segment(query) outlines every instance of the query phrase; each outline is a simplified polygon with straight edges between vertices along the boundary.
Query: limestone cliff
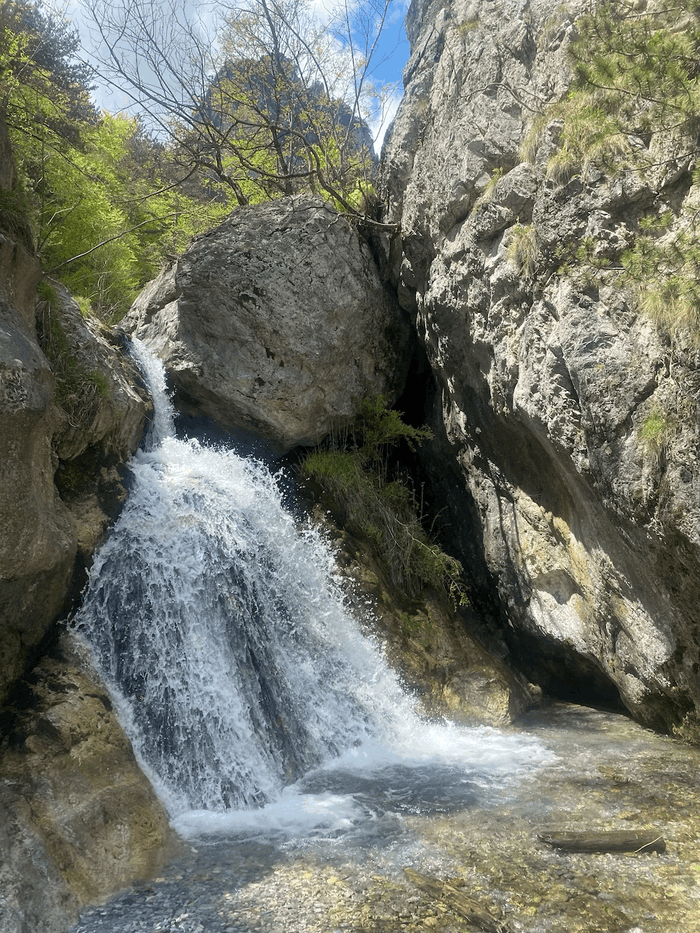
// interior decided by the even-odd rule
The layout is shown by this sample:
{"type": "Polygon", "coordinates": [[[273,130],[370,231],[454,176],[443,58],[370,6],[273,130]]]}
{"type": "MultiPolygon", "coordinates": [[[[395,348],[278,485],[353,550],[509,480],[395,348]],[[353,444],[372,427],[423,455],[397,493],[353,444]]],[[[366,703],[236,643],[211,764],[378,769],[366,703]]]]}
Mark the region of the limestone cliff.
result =
{"type": "Polygon", "coordinates": [[[138,445],[149,406],[144,392],[137,389],[139,374],[105,329],[83,317],[75,301],[56,283],[42,283],[42,300],[36,295],[41,273],[37,259],[20,243],[5,234],[0,245],[5,260],[0,281],[0,410],[3,480],[0,491],[0,517],[3,529],[0,551],[0,702],[28,662],[33,652],[64,605],[76,570],[86,565],[115,511],[118,499],[124,495],[118,471],[138,445]]]}
{"type": "Polygon", "coordinates": [[[547,105],[563,96],[570,76],[566,52],[581,6],[556,0],[455,0],[449,3],[414,0],[406,20],[412,55],[404,73],[405,97],[383,153],[386,220],[401,223],[401,236],[385,242],[386,267],[415,323],[436,383],[431,423],[438,437],[429,460],[438,497],[451,511],[454,547],[466,557],[478,553],[474,586],[496,584],[503,632],[523,669],[546,689],[571,696],[614,699],[616,691],[638,720],[662,729],[696,719],[700,703],[700,591],[697,348],[681,336],[665,336],[638,309],[632,295],[595,264],[586,266],[574,257],[583,242],[592,255],[617,260],[642,212],[652,203],[669,204],[677,217],[697,209],[698,194],[690,180],[688,160],[643,181],[632,172],[611,175],[592,167],[559,179],[546,170],[559,145],[559,123],[546,119],[547,105]],[[546,114],[539,135],[526,154],[521,146],[536,115],[546,114]],[[666,428],[652,438],[646,428],[657,417],[666,428]],[[563,270],[562,254],[575,258],[563,270]]]}

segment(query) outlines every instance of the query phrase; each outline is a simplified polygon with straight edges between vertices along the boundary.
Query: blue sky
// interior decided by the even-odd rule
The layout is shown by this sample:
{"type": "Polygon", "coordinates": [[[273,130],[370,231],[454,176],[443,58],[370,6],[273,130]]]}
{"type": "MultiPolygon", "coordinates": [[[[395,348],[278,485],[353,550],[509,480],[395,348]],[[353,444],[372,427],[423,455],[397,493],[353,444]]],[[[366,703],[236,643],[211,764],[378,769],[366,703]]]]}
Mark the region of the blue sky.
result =
{"type": "MultiPolygon", "coordinates": [[[[409,53],[404,27],[404,20],[409,0],[388,0],[389,7],[371,70],[371,78],[377,87],[384,86],[386,98],[383,117],[378,116],[372,121],[372,131],[375,138],[375,148],[380,151],[384,134],[396,110],[402,94],[401,75],[409,53]]],[[[83,11],[80,0],[43,0],[43,6],[65,14],[79,32],[87,54],[90,50],[90,32],[87,25],[89,20],[83,11]]],[[[101,108],[115,113],[129,105],[125,96],[107,86],[98,84],[94,94],[95,102],[101,108]]],[[[312,8],[322,22],[328,14],[328,4],[335,4],[341,0],[310,0],[312,8]]],[[[182,0],[183,4],[199,3],[201,0],[182,0]]],[[[208,0],[202,0],[204,9],[208,0]]]]}
{"type": "Polygon", "coordinates": [[[409,0],[391,0],[391,8],[380,37],[378,49],[378,60],[380,62],[373,75],[376,84],[396,85],[396,89],[392,95],[388,112],[381,127],[373,128],[375,135],[375,148],[380,151],[384,134],[395,113],[401,98],[403,90],[401,79],[402,72],[409,56],[409,48],[404,27],[404,22],[409,0]]]}

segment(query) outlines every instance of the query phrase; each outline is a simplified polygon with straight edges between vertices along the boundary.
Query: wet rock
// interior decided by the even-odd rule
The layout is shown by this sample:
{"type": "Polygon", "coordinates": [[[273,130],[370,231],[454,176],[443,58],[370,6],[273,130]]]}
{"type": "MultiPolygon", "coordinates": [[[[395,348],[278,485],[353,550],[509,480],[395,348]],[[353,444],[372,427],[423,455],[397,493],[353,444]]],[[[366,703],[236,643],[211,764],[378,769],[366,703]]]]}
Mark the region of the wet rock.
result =
{"type": "MultiPolygon", "coordinates": [[[[81,566],[89,566],[96,547],[102,542],[126,495],[122,472],[124,466],[139,444],[153,407],[136,364],[129,356],[124,337],[94,318],[83,316],[78,305],[69,292],[58,283],[47,280],[52,300],[40,299],[37,305],[37,321],[41,343],[54,372],[55,424],[51,442],[57,466],[54,479],[62,499],[70,511],[77,540],[77,556],[81,566]]],[[[81,590],[84,580],[79,579],[77,585],[81,590]]]]}
{"type": "Polygon", "coordinates": [[[357,415],[362,398],[383,394],[392,403],[404,386],[411,347],[410,324],[388,289],[382,284],[369,248],[341,215],[318,199],[298,197],[236,210],[223,224],[193,243],[184,255],[143,291],[122,326],[150,345],[164,361],[185,411],[209,416],[226,429],[244,428],[262,435],[282,450],[317,443],[332,430],[344,427],[357,415]]]}
{"type": "Polygon", "coordinates": [[[85,320],[69,294],[58,285],[50,285],[52,300],[39,302],[39,335],[34,317],[39,268],[36,260],[6,238],[0,248],[16,254],[11,277],[4,280],[0,301],[0,450],[3,466],[3,482],[0,486],[0,514],[3,530],[0,551],[0,701],[5,696],[65,603],[77,564],[85,568],[126,493],[117,470],[137,448],[149,407],[144,391],[137,389],[138,374],[121,349],[110,344],[111,336],[98,323],[85,320]]]}
{"type": "Polygon", "coordinates": [[[116,718],[110,699],[85,653],[67,634],[49,657],[45,657],[24,684],[13,713],[5,718],[6,735],[0,748],[0,832],[4,837],[1,869],[0,928],[8,933],[51,933],[67,929],[82,905],[106,897],[136,880],[150,876],[160,864],[172,838],[166,814],[134,758],[131,746],[116,718]]]}
{"type": "Polygon", "coordinates": [[[318,504],[313,511],[314,522],[321,529],[335,551],[340,574],[346,579],[348,597],[360,616],[373,618],[373,626],[384,641],[387,657],[394,668],[400,672],[404,684],[419,700],[426,714],[462,723],[509,724],[523,714],[536,700],[528,684],[504,659],[504,652],[485,638],[481,643],[476,636],[480,628],[478,616],[468,605],[458,605],[445,591],[427,587],[410,599],[387,580],[385,571],[367,543],[337,526],[331,514],[318,504]]]}
{"type": "Polygon", "coordinates": [[[582,933],[600,930],[609,933],[665,933],[676,929],[699,933],[697,906],[700,889],[697,854],[700,805],[697,777],[700,753],[675,741],[652,734],[625,717],[559,704],[528,714],[523,724],[527,735],[540,737],[554,757],[521,781],[513,774],[505,789],[482,785],[479,803],[450,800],[447,814],[440,807],[401,813],[400,819],[380,806],[366,814],[365,833],[356,824],[325,838],[208,840],[189,849],[153,881],[83,915],[72,933],[130,933],[141,928],[163,931],[200,923],[208,933],[276,933],[293,929],[295,933],[406,931],[410,933],[463,933],[466,921],[445,901],[423,893],[408,881],[404,868],[438,879],[487,908],[510,930],[582,933]],[[664,827],[665,853],[573,853],[553,850],[536,839],[543,826],[565,826],[576,832],[594,825],[606,832],[641,832],[650,826],[664,827]]]}

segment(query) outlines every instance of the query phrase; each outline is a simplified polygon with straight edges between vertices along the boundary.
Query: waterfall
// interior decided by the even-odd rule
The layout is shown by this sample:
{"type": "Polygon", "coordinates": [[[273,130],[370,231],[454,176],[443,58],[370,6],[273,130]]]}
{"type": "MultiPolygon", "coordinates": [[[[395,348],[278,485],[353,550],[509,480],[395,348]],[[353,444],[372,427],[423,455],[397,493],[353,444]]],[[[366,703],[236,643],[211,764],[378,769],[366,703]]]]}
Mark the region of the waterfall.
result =
{"type": "Polygon", "coordinates": [[[349,610],[334,575],[333,557],[315,529],[298,527],[298,521],[284,506],[279,480],[265,464],[227,449],[177,437],[161,364],[136,340],[134,351],[154,398],[155,418],[147,439],[130,464],[132,479],[130,496],[110,536],[94,560],[85,597],[75,621],[107,681],[138,756],[174,819],[191,812],[221,814],[275,807],[294,783],[317,795],[317,808],[333,782],[312,779],[322,768],[371,769],[376,765],[425,763],[437,759],[469,773],[509,774],[542,758],[538,744],[486,729],[468,730],[422,721],[378,647],[349,610]]]}

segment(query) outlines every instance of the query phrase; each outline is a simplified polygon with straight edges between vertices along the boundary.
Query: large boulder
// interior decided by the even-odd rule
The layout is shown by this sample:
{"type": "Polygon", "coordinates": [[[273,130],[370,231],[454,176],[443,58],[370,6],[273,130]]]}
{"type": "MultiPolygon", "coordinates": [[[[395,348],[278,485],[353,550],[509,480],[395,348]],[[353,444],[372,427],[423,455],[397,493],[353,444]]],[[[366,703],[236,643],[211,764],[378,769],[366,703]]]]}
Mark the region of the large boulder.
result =
{"type": "Polygon", "coordinates": [[[542,125],[529,150],[520,149],[534,116],[565,93],[569,78],[566,47],[582,5],[551,0],[484,2],[413,0],[406,24],[413,52],[405,73],[406,95],[384,150],[387,220],[401,224],[401,237],[386,243],[385,265],[405,308],[412,313],[437,385],[431,419],[437,437],[428,458],[437,496],[449,510],[453,545],[476,572],[475,588],[497,587],[503,631],[526,674],[554,693],[588,700],[621,701],[643,722],[666,730],[700,711],[700,504],[697,349],[677,334],[672,342],[638,311],[632,296],[616,285],[614,268],[629,240],[629,226],[653,203],[672,206],[681,225],[695,215],[700,198],[680,153],[672,176],[610,178],[595,169],[561,180],[547,173],[548,161],[558,148],[558,124],[542,125]],[[587,265],[579,260],[582,243],[594,259],[587,265]]]}
{"type": "Polygon", "coordinates": [[[194,241],[189,250],[150,284],[137,300],[122,326],[155,350],[168,369],[182,409],[211,417],[226,429],[242,428],[260,434],[281,450],[317,443],[332,430],[342,429],[357,415],[363,397],[383,395],[392,403],[404,387],[411,349],[411,332],[408,318],[380,279],[370,250],[354,228],[330,206],[315,198],[295,197],[237,210],[219,227],[194,241]]]}
{"type": "Polygon", "coordinates": [[[0,459],[4,481],[0,485],[0,649],[0,703],[22,671],[68,598],[77,562],[85,568],[125,493],[118,471],[138,445],[150,404],[144,391],[138,387],[138,374],[105,327],[84,318],[74,300],[58,283],[43,283],[43,300],[36,299],[41,270],[35,257],[20,243],[0,233],[0,459]]]}

